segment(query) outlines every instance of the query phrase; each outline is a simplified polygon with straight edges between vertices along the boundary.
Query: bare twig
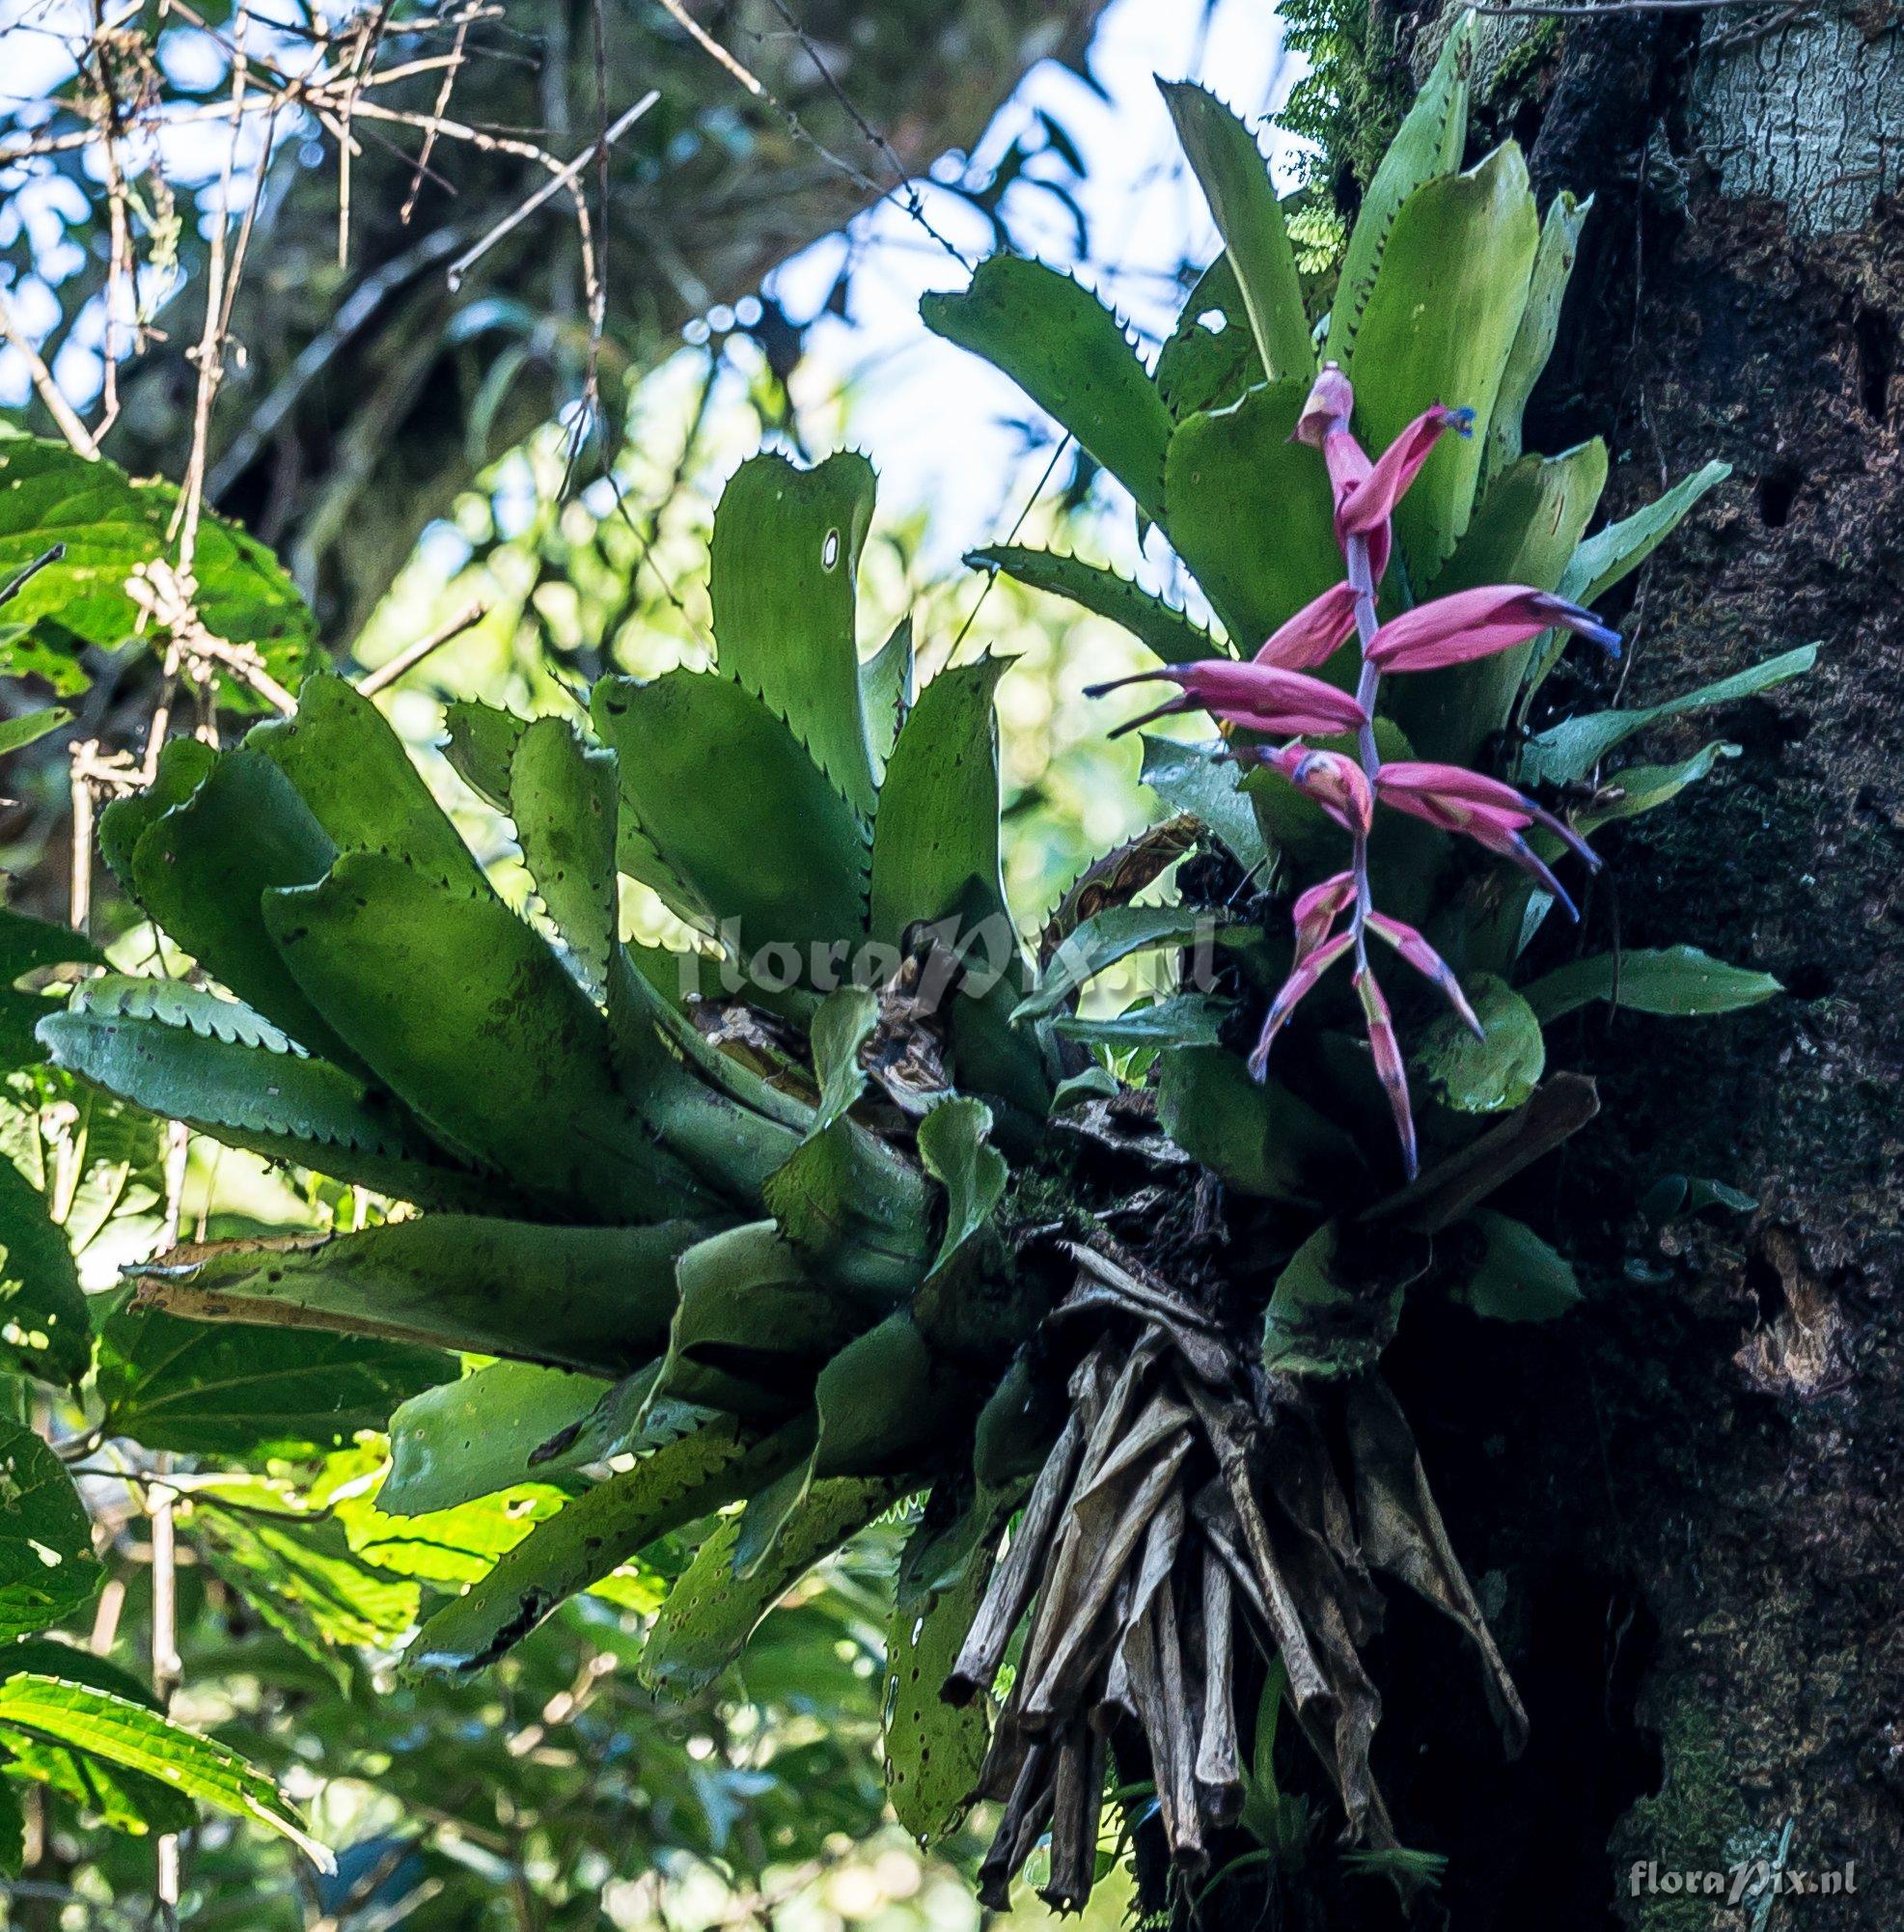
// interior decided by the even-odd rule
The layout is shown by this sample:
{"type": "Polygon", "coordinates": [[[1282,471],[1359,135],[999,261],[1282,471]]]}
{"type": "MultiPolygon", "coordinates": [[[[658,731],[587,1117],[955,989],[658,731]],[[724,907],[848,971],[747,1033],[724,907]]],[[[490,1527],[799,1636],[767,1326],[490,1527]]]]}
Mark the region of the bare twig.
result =
{"type": "Polygon", "coordinates": [[[89,460],[97,460],[100,453],[94,435],[62,392],[43,359],[19,324],[5,291],[0,290],[0,335],[23,359],[36,393],[72,450],[89,460]]]}
{"type": "Polygon", "coordinates": [[[488,606],[477,601],[444,626],[408,647],[384,664],[367,673],[357,681],[356,688],[361,696],[373,697],[403,676],[440,647],[483,621],[487,616],[488,606]]]}

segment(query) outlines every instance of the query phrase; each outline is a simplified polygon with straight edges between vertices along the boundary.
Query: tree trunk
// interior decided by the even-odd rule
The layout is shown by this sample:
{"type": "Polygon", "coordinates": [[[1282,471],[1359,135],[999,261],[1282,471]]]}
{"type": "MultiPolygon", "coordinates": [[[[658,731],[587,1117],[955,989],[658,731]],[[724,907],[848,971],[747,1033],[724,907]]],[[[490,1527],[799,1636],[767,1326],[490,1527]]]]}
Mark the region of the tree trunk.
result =
{"type": "Polygon", "coordinates": [[[1417,1317],[1389,1358],[1454,1538],[1499,1627],[1532,1716],[1533,1744],[1520,1766],[1500,1764],[1476,1690],[1448,1635],[1397,1605],[1376,1674],[1389,1696],[1386,1772],[1404,1837],[1452,1855],[1441,1900],[1461,1929],[1721,1927],[1894,1928],[1904,1908],[1904,1378],[1898,1354],[1900,1009],[1904,1007],[1904,635],[1896,591],[1904,548],[1904,381],[1896,373],[1904,297],[1904,218],[1895,130],[1904,125],[1904,41],[1889,13],[1828,11],[1753,33],[1772,9],[1567,22],[1531,158],[1543,194],[1561,184],[1601,196],[1529,447],[1559,449],[1611,426],[1617,465],[1609,509],[1620,515],[1716,455],[1735,471],[1632,587],[1623,704],[1642,704],[1815,640],[1817,670],[1763,698],[1657,729],[1642,755],[1650,763],[1725,737],[1741,751],[1675,804],[1604,842],[1610,862],[1583,944],[1692,945],[1778,974],[1789,996],[1746,1015],[1696,1022],[1589,1010],[1562,1061],[1598,1074],[1606,1110],[1564,1156],[1549,1209],[1587,1266],[1587,1309],[1546,1332],[1417,1317]],[[1718,1180],[1757,1197],[1752,1212],[1672,1212],[1670,1175],[1718,1180]],[[1733,1867],[1760,1857],[1818,1889],[1732,1897],[1733,1867]],[[1726,1892],[1690,1895],[1673,1874],[1722,1872],[1726,1892]]]}

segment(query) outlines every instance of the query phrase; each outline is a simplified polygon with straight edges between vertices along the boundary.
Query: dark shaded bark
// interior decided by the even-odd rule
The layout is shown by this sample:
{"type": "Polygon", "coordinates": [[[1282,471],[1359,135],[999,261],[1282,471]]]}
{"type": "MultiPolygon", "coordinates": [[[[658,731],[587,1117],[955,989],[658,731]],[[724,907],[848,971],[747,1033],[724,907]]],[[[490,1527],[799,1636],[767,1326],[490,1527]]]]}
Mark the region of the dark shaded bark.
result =
{"type": "MultiPolygon", "coordinates": [[[[1855,217],[1794,103],[1851,103],[1834,141],[1847,169],[1882,135],[1854,111],[1892,84],[1897,29],[1843,39],[1833,15],[1764,38],[1750,51],[1766,130],[1744,179],[1784,184],[1790,199],[1741,191],[1740,114],[1714,80],[1735,50],[1658,21],[1590,22],[1566,42],[1533,157],[1544,185],[1600,188],[1600,230],[1529,441],[1552,449],[1612,425],[1618,464],[1608,507],[1619,515],[1715,455],[1735,472],[1629,590],[1627,704],[1645,703],[1807,642],[1822,646],[1816,672],[1761,699],[1656,731],[1642,756],[1665,759],[1721,736],[1742,748],[1702,786],[1607,842],[1609,881],[1589,910],[1585,948],[1686,942],[1778,974],[1789,997],[1747,1015],[1693,1023],[1590,1010],[1555,1040],[1556,1058],[1598,1074],[1606,1111],[1565,1154],[1541,1205],[1588,1262],[1588,1308],[1547,1335],[1495,1330],[1441,1312],[1410,1316],[1389,1361],[1459,1549],[1488,1602],[1530,1708],[1534,1743],[1520,1766],[1501,1764],[1470,1674],[1446,1633],[1397,1606],[1375,1674],[1389,1691],[1386,1775],[1404,1836],[1452,1855],[1441,1899],[1417,1911],[1464,1929],[1761,1926],[1752,1901],[1654,1888],[1669,1871],[1723,1872],[1761,1856],[1807,1875],[1852,1868],[1855,1890],[1780,1897],[1769,1922],[1829,1928],[1894,1927],[1904,1900],[1904,1393],[1898,1347],[1904,890],[1904,631],[1895,592],[1904,556],[1903,204],[1866,189],[1855,217]],[[1758,1198],[1752,1213],[1650,1219],[1640,1203],[1669,1174],[1717,1178],[1758,1198]]],[[[1366,1899],[1342,1923],[1394,1923],[1393,1906],[1366,1899]]]]}

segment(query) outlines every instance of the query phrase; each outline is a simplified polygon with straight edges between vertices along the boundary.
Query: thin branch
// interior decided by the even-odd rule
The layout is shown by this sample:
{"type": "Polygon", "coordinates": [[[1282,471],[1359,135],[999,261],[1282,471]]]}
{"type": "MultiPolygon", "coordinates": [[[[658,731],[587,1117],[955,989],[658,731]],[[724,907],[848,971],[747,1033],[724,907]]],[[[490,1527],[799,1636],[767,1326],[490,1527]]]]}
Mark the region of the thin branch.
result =
{"type": "Polygon", "coordinates": [[[357,680],[356,689],[361,696],[373,697],[400,679],[439,648],[483,621],[487,616],[488,606],[477,601],[440,629],[408,647],[394,657],[357,680]]]}
{"type": "Polygon", "coordinates": [[[457,290],[465,273],[495,245],[557,193],[570,186],[593,158],[618,140],[659,100],[659,91],[651,89],[594,142],[567,162],[563,164],[518,207],[451,263],[446,275],[450,289],[457,290]]]}
{"type": "Polygon", "coordinates": [[[34,389],[70,447],[87,460],[97,460],[100,453],[93,434],[62,392],[43,359],[21,328],[4,290],[0,290],[0,334],[24,359],[34,389]]]}

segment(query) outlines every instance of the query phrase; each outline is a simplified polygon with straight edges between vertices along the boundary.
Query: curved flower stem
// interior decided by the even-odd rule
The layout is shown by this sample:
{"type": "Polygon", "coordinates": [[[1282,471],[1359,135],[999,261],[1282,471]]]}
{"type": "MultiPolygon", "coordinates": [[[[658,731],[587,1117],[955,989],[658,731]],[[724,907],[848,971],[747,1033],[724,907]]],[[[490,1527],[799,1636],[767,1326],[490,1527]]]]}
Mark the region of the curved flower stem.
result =
{"type": "MultiPolygon", "coordinates": [[[[1380,681],[1380,669],[1366,656],[1378,626],[1374,583],[1367,537],[1351,535],[1343,541],[1348,579],[1354,593],[1354,614],[1358,637],[1365,654],[1356,695],[1366,716],[1358,735],[1358,759],[1372,790],[1381,762],[1373,726],[1374,709],[1380,681]]],[[[1368,833],[1365,830],[1355,835],[1352,863],[1356,890],[1352,919],[1355,959],[1358,972],[1366,966],[1366,922],[1372,907],[1368,871],[1368,833]]]]}

